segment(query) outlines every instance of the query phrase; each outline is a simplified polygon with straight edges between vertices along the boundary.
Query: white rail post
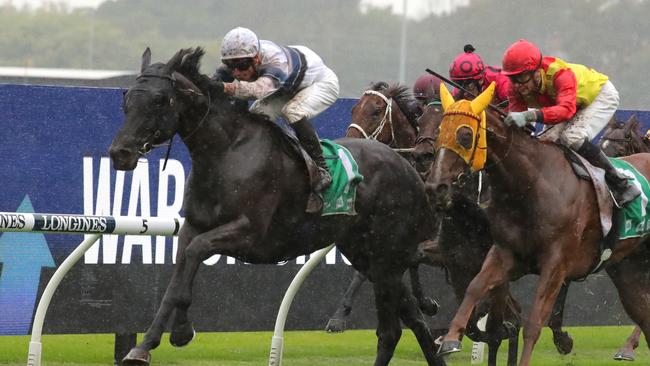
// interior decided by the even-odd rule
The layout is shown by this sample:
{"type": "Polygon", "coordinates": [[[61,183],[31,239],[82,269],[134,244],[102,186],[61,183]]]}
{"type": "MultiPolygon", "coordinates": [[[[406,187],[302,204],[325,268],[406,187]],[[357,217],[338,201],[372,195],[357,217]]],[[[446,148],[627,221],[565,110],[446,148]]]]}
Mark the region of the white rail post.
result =
{"type": "Polygon", "coordinates": [[[304,281],[311,272],[323,259],[326,255],[334,247],[334,243],[329,246],[313,253],[308,261],[303,265],[294,278],[289,286],[281,303],[276,320],[274,334],[272,338],[269,360],[269,366],[281,366],[283,354],[283,338],[284,328],[289,309],[298,290],[304,281]]]}
{"type": "Polygon", "coordinates": [[[28,352],[27,366],[41,366],[42,345],[41,341],[44,318],[54,293],[62,280],[69,271],[92,245],[104,234],[137,235],[155,235],[172,236],[177,235],[184,221],[180,218],[140,217],[106,216],[78,215],[43,213],[0,212],[0,231],[57,233],[80,234],[90,234],[83,242],[78,245],[56,270],[46,287],[39,301],[32,328],[32,334],[28,352]]]}
{"type": "Polygon", "coordinates": [[[41,341],[42,329],[46,312],[55,291],[63,278],[76,263],[93,244],[100,238],[101,234],[94,234],[87,237],[64,261],[56,270],[54,274],[48,283],[38,304],[34,319],[32,330],[31,340],[29,345],[27,366],[41,366],[41,355],[42,345],[41,341]]]}
{"type": "MultiPolygon", "coordinates": [[[[484,353],[486,344],[483,342],[473,342],[472,346],[471,357],[471,364],[479,364],[483,363],[484,359],[484,353]]],[[[486,315],[479,319],[477,323],[477,327],[482,331],[486,331],[486,326],[488,315],[486,315]]]]}

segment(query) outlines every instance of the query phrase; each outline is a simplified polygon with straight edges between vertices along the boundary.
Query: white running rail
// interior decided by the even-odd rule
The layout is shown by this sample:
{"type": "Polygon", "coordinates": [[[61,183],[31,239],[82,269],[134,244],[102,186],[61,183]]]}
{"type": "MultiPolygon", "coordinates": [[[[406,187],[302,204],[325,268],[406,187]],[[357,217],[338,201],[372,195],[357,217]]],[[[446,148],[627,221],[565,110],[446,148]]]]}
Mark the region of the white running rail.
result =
{"type": "Polygon", "coordinates": [[[62,279],[92,245],[104,234],[137,235],[157,235],[168,236],[177,235],[184,219],[175,218],[143,217],[95,216],[60,214],[37,213],[0,212],[0,231],[57,233],[90,234],[73,251],[56,270],[46,287],[39,301],[34,319],[28,353],[27,366],[41,366],[42,347],[41,338],[44,319],[51,300],[62,279]]]}

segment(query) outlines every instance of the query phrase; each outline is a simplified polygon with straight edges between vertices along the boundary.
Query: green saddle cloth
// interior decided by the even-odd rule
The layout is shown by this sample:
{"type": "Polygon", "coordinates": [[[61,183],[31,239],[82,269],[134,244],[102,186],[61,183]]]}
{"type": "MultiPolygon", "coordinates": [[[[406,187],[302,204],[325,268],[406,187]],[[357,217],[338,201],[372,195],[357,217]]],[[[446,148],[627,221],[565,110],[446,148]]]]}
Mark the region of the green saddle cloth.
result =
{"type": "Polygon", "coordinates": [[[635,199],[629,203],[623,208],[622,221],[620,229],[620,239],[645,236],[650,233],[650,217],[648,214],[650,207],[648,207],[648,197],[650,197],[650,186],[644,176],[639,173],[637,169],[627,162],[623,160],[615,158],[609,158],[613,166],[622,174],[628,178],[628,182],[638,185],[642,193],[635,199]]]}
{"type": "Polygon", "coordinates": [[[324,156],[332,176],[332,184],[321,196],[323,200],[323,206],[322,215],[333,215],[337,214],[356,215],[355,207],[356,191],[358,184],[363,180],[363,176],[359,173],[357,164],[353,157],[348,149],[330,140],[322,139],[321,144],[324,156]]]}

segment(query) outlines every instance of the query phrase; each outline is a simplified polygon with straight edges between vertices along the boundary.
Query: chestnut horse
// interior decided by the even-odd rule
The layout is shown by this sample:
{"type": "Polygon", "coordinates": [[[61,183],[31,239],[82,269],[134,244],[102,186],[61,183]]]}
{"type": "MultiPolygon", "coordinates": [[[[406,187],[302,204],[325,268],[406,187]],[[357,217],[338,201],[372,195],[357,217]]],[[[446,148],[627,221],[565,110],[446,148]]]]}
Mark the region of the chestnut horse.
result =
{"type": "Polygon", "coordinates": [[[304,159],[281,129],[265,117],[251,113],[225,95],[219,80],[209,84],[210,91],[197,89],[206,76],[199,74],[199,64],[204,51],[199,48],[178,51],[167,63],[150,64],[151,55],[148,48],[143,55],[141,72],[133,86],[125,93],[123,105],[126,120],[111,145],[109,152],[115,169],[134,170],[140,156],[178,134],[188,149],[192,162],[183,204],[185,221],[180,231],[177,256],[171,279],[152,323],[141,342],[128,353],[123,362],[127,364],[149,365],[150,351],[159,345],[165,326],[171,325],[170,343],[176,346],[187,345],[195,333],[187,312],[192,300],[193,281],[202,261],[215,254],[229,255],[249,263],[275,263],[310,253],[334,242],[356,269],[368,277],[373,284],[378,323],[376,365],[388,365],[402,333],[400,320],[413,331],[429,365],[445,365],[444,361],[437,356],[433,338],[409,290],[402,282],[403,273],[417,262],[418,244],[432,235],[432,214],[426,200],[424,185],[414,169],[394,151],[379,142],[356,139],[337,140],[354,156],[364,180],[358,185],[355,204],[356,215],[323,215],[304,212],[310,192],[309,176],[304,159]]]}
{"type": "MultiPolygon", "coordinates": [[[[627,122],[619,121],[613,118],[607,125],[599,142],[599,145],[608,156],[617,157],[625,156],[645,152],[650,152],[650,142],[639,132],[639,122],[635,115],[632,115],[627,122]]],[[[631,334],[627,339],[625,343],[616,353],[613,357],[614,360],[623,361],[635,361],[634,349],[638,348],[641,332],[640,326],[636,326],[631,334]]]]}
{"type": "MultiPolygon", "coordinates": [[[[441,124],[435,161],[427,181],[427,189],[435,192],[436,206],[442,210],[450,206],[457,182],[470,168],[485,170],[491,189],[491,201],[487,211],[490,228],[495,243],[489,251],[479,274],[473,279],[441,345],[440,354],[460,351],[460,339],[476,304],[489,293],[501,292],[508,282],[529,274],[539,274],[539,279],[528,318],[524,324],[523,349],[519,365],[529,365],[542,327],[547,321],[563,283],[586,277],[597,267],[601,260],[600,243],[603,238],[595,190],[591,183],[576,176],[562,149],[555,144],[540,142],[519,128],[506,126],[498,116],[485,110],[494,92],[494,84],[472,101],[463,100],[456,102],[443,85],[441,92],[445,115],[441,124]],[[484,111],[487,118],[480,117],[484,111]]],[[[618,241],[604,267],[617,289],[624,308],[633,321],[641,327],[647,339],[650,334],[650,303],[645,300],[650,294],[650,269],[647,265],[650,255],[646,237],[634,237],[618,241]]],[[[633,166],[645,177],[650,177],[650,154],[637,154],[622,158],[633,166]]],[[[615,236],[619,229],[612,229],[615,236]]]]}
{"type": "MultiPolygon", "coordinates": [[[[387,145],[408,158],[415,142],[418,132],[416,119],[422,113],[417,102],[409,91],[408,87],[396,84],[390,85],[384,82],[373,82],[368,90],[364,91],[361,97],[353,107],[351,113],[351,122],[346,131],[346,137],[372,139],[387,145]]],[[[335,312],[328,321],[325,328],[326,332],[342,332],[346,330],[346,320],[352,310],[352,303],[361,286],[367,278],[362,274],[356,271],[352,280],[345,292],[335,312]]],[[[436,314],[438,310],[438,304],[430,298],[424,296],[419,279],[417,266],[410,269],[411,288],[421,310],[426,314],[431,316],[436,314]]]]}
{"type": "MultiPolygon", "coordinates": [[[[424,258],[434,255],[441,257],[449,275],[456,299],[460,303],[470,282],[480,270],[484,259],[493,243],[487,217],[479,205],[485,204],[481,192],[487,188],[483,179],[479,178],[479,173],[470,173],[456,183],[458,190],[452,198],[452,205],[442,213],[435,246],[429,247],[436,250],[424,258]]],[[[481,304],[480,309],[476,308],[469,323],[467,334],[470,339],[487,343],[489,348],[488,365],[495,365],[498,350],[503,339],[509,339],[508,365],[515,365],[517,361],[518,337],[521,320],[521,308],[505,286],[502,293],[492,299],[481,304]],[[476,326],[477,320],[489,311],[486,332],[481,332],[476,326]]],[[[433,161],[435,146],[443,113],[441,105],[433,105],[426,109],[419,121],[419,132],[413,155],[416,162],[424,162],[433,161]]],[[[552,330],[554,343],[559,354],[567,354],[571,352],[574,343],[569,335],[562,330],[562,322],[563,310],[568,288],[564,286],[557,301],[548,325],[552,330]]],[[[430,202],[435,202],[435,196],[429,195],[430,202]]]]}

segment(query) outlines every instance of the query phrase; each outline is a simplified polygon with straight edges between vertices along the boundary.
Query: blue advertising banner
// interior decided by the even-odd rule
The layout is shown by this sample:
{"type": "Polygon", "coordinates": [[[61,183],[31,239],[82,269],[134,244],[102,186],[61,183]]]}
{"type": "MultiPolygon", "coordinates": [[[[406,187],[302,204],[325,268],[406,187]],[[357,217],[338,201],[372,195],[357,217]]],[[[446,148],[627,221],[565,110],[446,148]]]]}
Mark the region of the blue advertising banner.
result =
{"type": "MultiPolygon", "coordinates": [[[[189,172],[190,164],[186,148],[176,139],[166,169],[162,170],[165,148],[155,150],[139,163],[134,172],[119,172],[112,169],[107,150],[123,119],[121,108],[123,90],[115,89],[8,85],[0,85],[0,102],[2,125],[0,132],[0,211],[40,212],[93,215],[182,217],[181,209],[185,180],[189,172]]],[[[85,255],[83,259],[63,281],[50,306],[44,329],[46,333],[138,332],[145,329],[155,312],[170,276],[177,240],[170,237],[104,235],[85,255]]],[[[252,330],[271,329],[284,291],[306,257],[302,257],[282,265],[251,266],[226,257],[214,256],[206,261],[198,275],[191,314],[197,321],[197,330],[252,330]]],[[[82,235],[27,233],[0,233],[0,335],[20,335],[29,333],[38,298],[55,269],[83,239],[82,235]]],[[[287,329],[321,329],[334,310],[353,271],[341,254],[332,252],[307,282],[294,304],[287,329]]],[[[343,136],[350,119],[350,111],[356,100],[342,99],[315,120],[320,137],[332,139],[343,136]]],[[[617,315],[611,315],[611,306],[601,312],[597,307],[587,314],[579,307],[567,309],[582,324],[610,324],[626,322],[611,286],[594,292],[607,294],[609,303],[618,309],[617,315]]],[[[455,307],[455,299],[445,295],[451,293],[441,269],[428,268],[425,283],[428,294],[438,298],[449,315],[455,307]]],[[[374,328],[374,311],[360,311],[351,318],[349,327],[374,328]]],[[[365,286],[356,304],[361,309],[374,309],[369,286],[365,286]]],[[[635,112],[646,130],[650,125],[650,112],[621,111],[618,117],[625,119],[635,112]]],[[[602,279],[572,291],[593,295],[592,286],[602,286],[602,279]]],[[[450,315],[436,317],[435,323],[443,327],[450,315]]]]}
{"type": "MultiPolygon", "coordinates": [[[[106,152],[123,119],[121,108],[123,89],[111,89],[10,85],[0,85],[3,127],[0,132],[0,168],[3,172],[0,211],[41,212],[91,215],[180,217],[185,180],[191,164],[185,147],[177,140],[173,147],[166,169],[162,170],[165,149],[155,150],[138,164],[134,172],[119,172],[112,169],[106,152]]],[[[49,313],[77,314],[76,319],[58,322],[56,315],[47,319],[45,331],[73,331],[72,324],[89,323],[87,331],[113,331],[105,327],[114,323],[116,298],[112,295],[120,286],[128,292],[127,270],[136,278],[151,277],[152,281],[140,288],[134,283],[130,287],[140,300],[133,304],[149,313],[133,317],[146,319],[154,312],[166,282],[160,280],[161,273],[167,276],[172,264],[177,243],[176,238],[160,237],[104,235],[101,240],[86,253],[82,264],[77,265],[64,282],[54,299],[49,313]],[[154,274],[151,269],[159,264],[165,270],[154,274]],[[141,307],[143,301],[150,306],[141,307]]],[[[29,332],[38,297],[56,267],[84,239],[79,235],[24,233],[3,233],[0,237],[0,308],[4,315],[0,317],[0,334],[25,334],[29,332]]],[[[342,99],[315,120],[321,137],[333,139],[344,135],[354,100],[342,99]]],[[[216,256],[206,261],[206,265],[221,267],[247,267],[231,258],[216,256]]],[[[306,258],[300,258],[293,263],[296,271],[306,258]]],[[[289,280],[295,271],[285,271],[289,280]]],[[[334,255],[330,255],[328,263],[335,263],[334,255]]],[[[141,329],[147,322],[138,322],[141,329]]]]}

